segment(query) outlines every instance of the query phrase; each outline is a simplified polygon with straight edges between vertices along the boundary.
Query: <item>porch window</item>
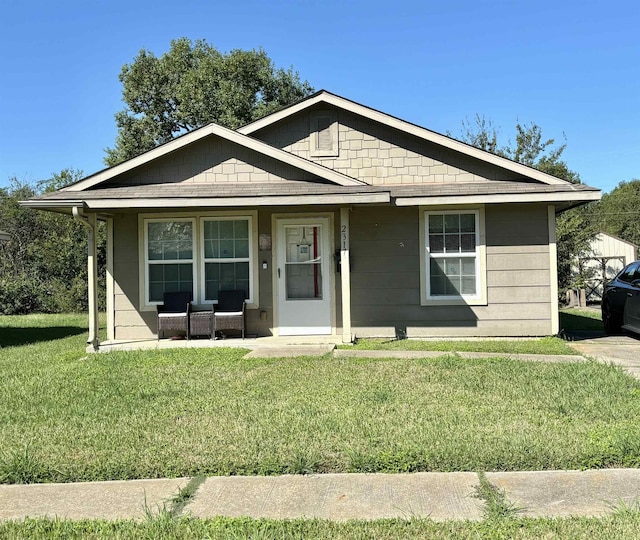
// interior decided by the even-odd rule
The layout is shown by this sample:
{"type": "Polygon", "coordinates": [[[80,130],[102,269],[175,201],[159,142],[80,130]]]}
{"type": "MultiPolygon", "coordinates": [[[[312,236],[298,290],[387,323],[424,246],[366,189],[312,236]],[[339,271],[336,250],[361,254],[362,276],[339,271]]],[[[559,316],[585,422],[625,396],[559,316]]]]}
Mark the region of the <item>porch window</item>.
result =
{"type": "Polygon", "coordinates": [[[426,283],[427,299],[479,298],[480,292],[479,211],[466,211],[464,212],[427,212],[425,216],[425,234],[427,258],[426,265],[426,283]]]}
{"type": "Polygon", "coordinates": [[[164,292],[189,291],[193,298],[194,267],[194,220],[147,220],[146,225],[146,244],[145,248],[147,277],[147,303],[162,303],[164,292]]]}
{"type": "Polygon", "coordinates": [[[251,302],[251,255],[252,251],[251,226],[251,217],[231,217],[227,218],[202,218],[204,281],[204,302],[217,302],[219,291],[234,290],[244,290],[247,301],[251,302]]]}

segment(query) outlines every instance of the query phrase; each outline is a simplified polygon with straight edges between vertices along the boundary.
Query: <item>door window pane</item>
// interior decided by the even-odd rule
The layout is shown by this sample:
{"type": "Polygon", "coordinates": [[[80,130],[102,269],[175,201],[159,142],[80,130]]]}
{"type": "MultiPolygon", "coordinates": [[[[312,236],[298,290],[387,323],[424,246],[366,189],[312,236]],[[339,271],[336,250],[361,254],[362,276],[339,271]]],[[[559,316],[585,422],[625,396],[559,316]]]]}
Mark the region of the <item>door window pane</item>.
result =
{"type": "Polygon", "coordinates": [[[321,226],[285,226],[286,253],[285,270],[285,287],[287,299],[322,299],[322,279],[321,226]]]}

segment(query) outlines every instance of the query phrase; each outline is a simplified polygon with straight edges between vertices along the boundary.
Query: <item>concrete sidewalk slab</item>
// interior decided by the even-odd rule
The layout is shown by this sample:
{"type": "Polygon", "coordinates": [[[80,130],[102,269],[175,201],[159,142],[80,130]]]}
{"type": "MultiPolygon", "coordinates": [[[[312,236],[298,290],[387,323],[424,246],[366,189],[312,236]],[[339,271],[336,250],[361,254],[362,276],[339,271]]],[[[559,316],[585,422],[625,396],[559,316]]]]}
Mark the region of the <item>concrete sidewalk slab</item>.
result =
{"type": "Polygon", "coordinates": [[[55,484],[0,485],[0,519],[23,519],[27,517],[55,517],[71,519],[143,519],[146,511],[158,514],[166,502],[177,495],[180,489],[187,485],[189,478],[173,479],[91,482],[55,484]]]}
{"type": "Polygon", "coordinates": [[[584,516],[599,516],[611,512],[614,507],[622,502],[630,505],[640,499],[640,469],[604,469],[603,470],[569,471],[507,472],[486,473],[486,477],[491,484],[504,491],[507,499],[522,509],[521,515],[532,517],[559,517],[575,515],[584,516]]]}
{"type": "Polygon", "coordinates": [[[287,357],[310,356],[320,356],[331,353],[336,345],[330,344],[315,344],[313,345],[296,345],[268,346],[257,347],[247,354],[244,358],[278,358],[287,357]]]}
{"type": "Polygon", "coordinates": [[[474,497],[475,487],[480,483],[476,473],[456,473],[370,474],[330,474],[303,476],[255,477],[209,477],[201,486],[192,502],[185,508],[185,512],[197,517],[211,517],[215,516],[265,518],[315,518],[335,520],[427,517],[435,520],[462,519],[480,520],[484,509],[482,501],[474,497]]]}
{"type": "Polygon", "coordinates": [[[575,362],[586,361],[585,357],[578,355],[552,355],[509,353],[469,352],[437,351],[410,351],[388,350],[361,350],[337,349],[333,352],[335,357],[378,358],[403,358],[407,359],[430,358],[436,358],[449,355],[456,355],[462,358],[470,359],[499,358],[510,358],[525,361],[553,363],[562,362],[575,362]]]}

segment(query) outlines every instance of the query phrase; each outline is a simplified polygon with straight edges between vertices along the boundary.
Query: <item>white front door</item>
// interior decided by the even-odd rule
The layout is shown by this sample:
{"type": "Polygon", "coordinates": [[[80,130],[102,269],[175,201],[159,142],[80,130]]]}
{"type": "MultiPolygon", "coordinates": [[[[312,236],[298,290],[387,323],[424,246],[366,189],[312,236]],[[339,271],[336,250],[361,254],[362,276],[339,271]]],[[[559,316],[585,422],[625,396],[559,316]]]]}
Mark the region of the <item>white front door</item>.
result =
{"type": "Polygon", "coordinates": [[[293,218],[291,219],[279,219],[277,223],[276,252],[277,326],[279,335],[315,335],[332,333],[330,273],[332,269],[329,232],[330,218],[293,218]]]}

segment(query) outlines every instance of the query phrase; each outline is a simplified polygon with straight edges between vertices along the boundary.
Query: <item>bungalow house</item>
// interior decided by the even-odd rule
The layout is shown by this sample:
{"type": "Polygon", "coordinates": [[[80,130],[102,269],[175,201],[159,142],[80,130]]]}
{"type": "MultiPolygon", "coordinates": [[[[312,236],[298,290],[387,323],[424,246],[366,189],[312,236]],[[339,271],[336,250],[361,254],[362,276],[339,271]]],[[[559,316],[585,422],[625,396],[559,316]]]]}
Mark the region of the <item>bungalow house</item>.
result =
{"type": "MultiPolygon", "coordinates": [[[[25,205],[39,209],[70,212],[86,224],[92,240],[97,220],[106,220],[108,235],[107,292],[109,341],[156,337],[156,307],[167,290],[190,290],[195,305],[203,308],[216,302],[219,290],[244,289],[246,296],[248,333],[259,336],[330,335],[348,342],[355,336],[538,336],[558,332],[555,220],[557,212],[601,197],[598,189],[572,184],[323,90],[295,104],[234,131],[212,123],[116,166],[97,173],[63,189],[30,200],[25,205]]],[[[95,242],[90,242],[89,259],[91,296],[95,295],[95,242]]],[[[89,340],[97,347],[95,330],[97,315],[93,313],[89,340]]]]}

